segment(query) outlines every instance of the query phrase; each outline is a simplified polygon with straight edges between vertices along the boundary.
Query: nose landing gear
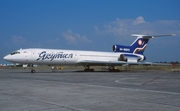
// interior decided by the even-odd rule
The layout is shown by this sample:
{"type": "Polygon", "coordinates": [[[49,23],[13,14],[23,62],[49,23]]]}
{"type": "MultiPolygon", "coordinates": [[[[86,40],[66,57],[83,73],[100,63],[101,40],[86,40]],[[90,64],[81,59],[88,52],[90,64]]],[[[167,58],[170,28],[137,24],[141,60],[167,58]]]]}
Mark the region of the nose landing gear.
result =
{"type": "Polygon", "coordinates": [[[36,72],[33,66],[33,63],[32,66],[31,73],[35,73],[36,72]]]}
{"type": "Polygon", "coordinates": [[[31,73],[35,73],[36,72],[33,68],[31,71],[31,73]]]}

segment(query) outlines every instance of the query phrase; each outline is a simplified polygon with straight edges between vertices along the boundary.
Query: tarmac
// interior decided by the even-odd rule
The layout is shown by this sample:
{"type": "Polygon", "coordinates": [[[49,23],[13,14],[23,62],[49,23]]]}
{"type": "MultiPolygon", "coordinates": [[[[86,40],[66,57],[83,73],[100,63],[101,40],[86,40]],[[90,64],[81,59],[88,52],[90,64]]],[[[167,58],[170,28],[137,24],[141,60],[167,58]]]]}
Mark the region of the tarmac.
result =
{"type": "Polygon", "coordinates": [[[105,72],[101,71],[93,72],[85,72],[70,70],[55,71],[47,70],[39,70],[35,73],[30,73],[30,70],[14,69],[0,69],[0,111],[180,111],[180,72],[162,71],[144,71],[122,72],[105,72]]]}

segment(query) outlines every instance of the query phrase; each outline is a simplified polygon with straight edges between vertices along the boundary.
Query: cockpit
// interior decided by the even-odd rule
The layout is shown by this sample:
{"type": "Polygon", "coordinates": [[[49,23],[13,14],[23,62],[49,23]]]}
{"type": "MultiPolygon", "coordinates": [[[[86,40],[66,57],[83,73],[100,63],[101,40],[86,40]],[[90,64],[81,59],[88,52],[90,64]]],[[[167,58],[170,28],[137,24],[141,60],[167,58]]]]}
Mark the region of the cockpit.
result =
{"type": "Polygon", "coordinates": [[[20,54],[20,52],[19,51],[15,51],[11,53],[11,55],[20,54]]]}
{"type": "Polygon", "coordinates": [[[21,49],[20,50],[16,50],[9,54],[4,57],[4,60],[15,63],[17,63],[21,62],[22,57],[23,57],[21,49]]]}

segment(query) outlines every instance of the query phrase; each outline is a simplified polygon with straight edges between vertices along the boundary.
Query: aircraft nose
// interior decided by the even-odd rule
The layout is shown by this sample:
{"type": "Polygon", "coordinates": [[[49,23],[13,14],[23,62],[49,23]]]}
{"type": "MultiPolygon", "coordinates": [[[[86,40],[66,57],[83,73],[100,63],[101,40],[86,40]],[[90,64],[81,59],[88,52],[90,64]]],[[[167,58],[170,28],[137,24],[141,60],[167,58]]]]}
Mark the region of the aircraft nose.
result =
{"type": "Polygon", "coordinates": [[[4,60],[9,61],[11,60],[10,56],[8,55],[7,54],[4,58],[4,60]]]}

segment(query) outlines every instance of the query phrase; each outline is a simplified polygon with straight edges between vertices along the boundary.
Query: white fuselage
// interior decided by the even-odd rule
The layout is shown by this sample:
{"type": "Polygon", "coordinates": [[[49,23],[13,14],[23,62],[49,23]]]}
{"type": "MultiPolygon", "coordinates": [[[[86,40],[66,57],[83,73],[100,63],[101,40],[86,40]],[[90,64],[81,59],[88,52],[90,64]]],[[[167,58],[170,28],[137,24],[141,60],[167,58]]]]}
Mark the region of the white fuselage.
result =
{"type": "Polygon", "coordinates": [[[15,63],[28,64],[34,64],[53,65],[81,65],[89,67],[89,66],[94,65],[99,65],[113,66],[125,64],[138,64],[143,61],[147,59],[146,58],[143,54],[144,51],[150,38],[166,36],[175,36],[175,34],[167,35],[152,35],[154,36],[146,35],[138,35],[136,34],[132,36],[137,36],[137,38],[130,46],[114,45],[113,46],[113,51],[115,51],[116,52],[111,52],[91,51],[71,50],[51,49],[42,49],[38,48],[22,49],[16,51],[11,53],[4,57],[5,60],[11,62],[15,63]]]}
{"type": "MultiPolygon", "coordinates": [[[[54,65],[75,65],[81,63],[81,61],[98,61],[107,63],[108,62],[118,62],[119,60],[119,58],[122,53],[108,52],[90,51],[72,50],[68,50],[50,49],[42,49],[32,48],[30,49],[21,49],[14,52],[4,57],[5,60],[15,63],[30,64],[35,64],[54,65]]],[[[133,54],[142,58],[144,58],[144,56],[143,55],[133,54]]],[[[125,54],[124,52],[123,54],[125,54]]]]}

